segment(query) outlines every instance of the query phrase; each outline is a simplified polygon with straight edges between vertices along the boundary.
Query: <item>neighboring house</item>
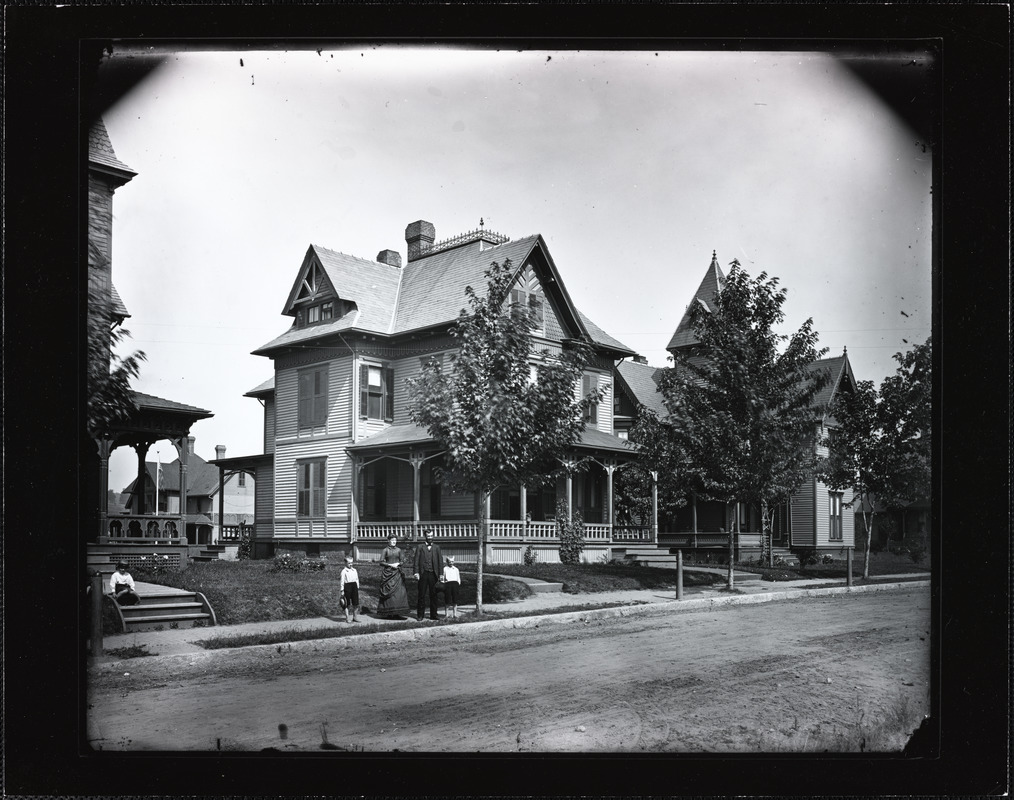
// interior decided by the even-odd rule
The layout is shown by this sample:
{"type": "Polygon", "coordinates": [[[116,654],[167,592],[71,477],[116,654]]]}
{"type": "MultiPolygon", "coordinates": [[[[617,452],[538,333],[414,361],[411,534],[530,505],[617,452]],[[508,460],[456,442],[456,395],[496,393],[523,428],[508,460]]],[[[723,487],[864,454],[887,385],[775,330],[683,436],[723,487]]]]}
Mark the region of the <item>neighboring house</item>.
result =
{"type": "MultiPolygon", "coordinates": [[[[206,461],[194,452],[195,436],[188,436],[188,454],[185,526],[187,543],[191,545],[218,544],[231,537],[223,537],[221,526],[231,530],[241,525],[253,526],[254,521],[255,480],[244,472],[222,477],[219,468],[206,461]]],[[[146,461],[144,481],[144,507],[160,514],[179,515],[181,498],[179,460],[166,463],[146,461]]],[[[126,514],[132,512],[138,492],[136,479],[123,490],[126,497],[126,514]]],[[[226,447],[218,444],[216,451],[217,458],[224,458],[226,447]]]]}
{"type": "Polygon", "coordinates": [[[518,276],[510,300],[529,304],[536,312],[533,359],[561,353],[573,340],[588,343],[594,352],[574,397],[600,387],[605,398],[591,413],[585,430],[565,461],[572,470],[549,487],[503,487],[489,500],[491,562],[520,562],[526,545],[538,546],[542,560],[557,558],[554,518],[557,500],[565,500],[585,518],[589,558],[605,553],[617,538],[645,536],[647,531],[621,531],[612,524],[612,476],[618,465],[632,456],[631,450],[613,435],[613,391],[615,362],[635,354],[577,311],[541,234],[515,240],[481,229],[436,244],[434,225],[421,220],[406,227],[407,260],[392,250],[382,250],[374,261],[311,245],[302,260],[281,311],[294,319],[290,329],[253,352],[273,360],[275,377],[247,393],[264,404],[264,454],[214,461],[222,471],[244,469],[255,475],[257,488],[254,556],[261,557],[287,549],[311,554],[356,547],[360,558],[377,558],[390,532],[408,540],[430,527],[448,554],[475,560],[478,510],[474,495],[451,492],[436,479],[441,453],[434,439],[408,419],[412,398],[407,384],[431,358],[449,366],[458,346],[450,331],[466,302],[467,285],[483,295],[490,263],[510,261],[518,276]]]}
{"type": "MultiPolygon", "coordinates": [[[[145,453],[154,442],[165,439],[173,443],[181,457],[178,472],[185,470],[188,456],[186,442],[191,426],[198,420],[213,416],[210,411],[134,391],[131,395],[135,408],[129,419],[96,436],[97,463],[83,466],[88,475],[85,485],[90,485],[90,470],[94,468],[97,486],[93,501],[98,505],[98,527],[87,531],[87,541],[108,544],[112,540],[121,545],[142,544],[145,538],[182,541],[182,518],[155,515],[141,498],[132,503],[133,514],[119,514],[120,508],[110,508],[108,487],[109,455],[118,447],[127,446],[134,449],[138,457],[138,476],[142,475],[145,453]]],[[[88,233],[87,257],[88,277],[93,297],[106,299],[111,310],[110,323],[114,328],[130,316],[112,283],[112,205],[114,193],[137,175],[116,157],[102,118],[95,118],[88,128],[88,233]]],[[[96,308],[89,307],[89,314],[96,313],[96,308]]]]}
{"type": "MultiPolygon", "coordinates": [[[[813,548],[830,552],[855,545],[851,490],[835,493],[815,477],[795,491],[788,504],[775,509],[773,528],[774,547],[788,549],[813,548]]],[[[740,534],[737,552],[740,558],[748,557],[759,548],[761,524],[759,509],[742,504],[729,505],[692,498],[672,519],[660,519],[660,541],[689,542],[696,546],[720,546],[729,531],[735,530],[738,512],[740,534]]],[[[617,374],[615,429],[618,436],[625,437],[641,409],[646,408],[663,417],[666,413],[658,387],[659,376],[664,370],[639,361],[619,363],[617,374]]],[[[822,422],[813,435],[818,455],[826,455],[826,447],[820,443],[836,422],[826,413],[837,392],[855,390],[856,382],[846,353],[838,357],[818,360],[811,365],[810,370],[830,370],[831,379],[814,401],[824,412],[822,422]]],[[[690,320],[690,306],[697,303],[710,308],[725,279],[716,255],[716,253],[667,346],[671,353],[691,354],[700,343],[690,320]]]]}

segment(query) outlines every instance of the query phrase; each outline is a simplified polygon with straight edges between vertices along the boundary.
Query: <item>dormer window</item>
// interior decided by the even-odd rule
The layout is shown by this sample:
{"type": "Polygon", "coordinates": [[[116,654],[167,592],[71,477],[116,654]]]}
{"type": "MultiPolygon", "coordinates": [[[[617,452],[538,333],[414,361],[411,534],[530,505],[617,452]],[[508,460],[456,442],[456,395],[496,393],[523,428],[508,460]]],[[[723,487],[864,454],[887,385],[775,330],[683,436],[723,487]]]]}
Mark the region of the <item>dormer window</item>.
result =
{"type": "Polygon", "coordinates": [[[297,327],[303,327],[331,320],[335,318],[335,301],[330,300],[324,302],[308,306],[297,310],[296,321],[297,327]]]}

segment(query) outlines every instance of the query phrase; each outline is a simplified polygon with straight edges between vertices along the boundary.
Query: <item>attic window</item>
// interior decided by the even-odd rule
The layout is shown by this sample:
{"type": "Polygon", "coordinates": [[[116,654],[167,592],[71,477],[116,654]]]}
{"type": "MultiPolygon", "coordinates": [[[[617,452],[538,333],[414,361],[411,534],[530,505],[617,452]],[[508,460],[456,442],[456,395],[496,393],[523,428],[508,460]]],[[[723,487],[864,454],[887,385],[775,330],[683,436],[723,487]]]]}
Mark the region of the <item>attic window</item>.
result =
{"type": "Polygon", "coordinates": [[[513,307],[528,307],[532,316],[533,324],[532,333],[544,334],[545,323],[544,318],[544,298],[541,286],[531,266],[526,266],[520,275],[517,283],[510,293],[510,301],[513,307]]]}

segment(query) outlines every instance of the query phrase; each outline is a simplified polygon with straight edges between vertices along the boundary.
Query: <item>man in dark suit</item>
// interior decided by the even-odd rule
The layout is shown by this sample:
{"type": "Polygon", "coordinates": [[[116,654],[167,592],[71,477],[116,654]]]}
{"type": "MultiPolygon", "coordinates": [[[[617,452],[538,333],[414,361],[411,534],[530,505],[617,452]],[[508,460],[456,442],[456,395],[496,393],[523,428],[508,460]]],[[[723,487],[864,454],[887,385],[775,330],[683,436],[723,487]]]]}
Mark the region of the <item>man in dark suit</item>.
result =
{"type": "Polygon", "coordinates": [[[423,620],[425,599],[428,594],[430,609],[430,619],[437,620],[437,584],[443,565],[443,560],[440,547],[432,542],[432,532],[427,528],[423,534],[425,542],[416,548],[414,566],[414,576],[418,582],[417,609],[417,620],[423,620]]]}

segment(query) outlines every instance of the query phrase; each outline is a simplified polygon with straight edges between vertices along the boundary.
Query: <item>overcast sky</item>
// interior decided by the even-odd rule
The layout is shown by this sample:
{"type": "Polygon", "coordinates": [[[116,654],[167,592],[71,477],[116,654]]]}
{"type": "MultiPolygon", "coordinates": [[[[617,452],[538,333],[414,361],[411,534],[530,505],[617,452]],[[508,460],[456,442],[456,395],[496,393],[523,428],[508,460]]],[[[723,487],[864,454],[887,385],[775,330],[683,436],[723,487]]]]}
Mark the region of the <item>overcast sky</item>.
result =
{"type": "MultiPolygon", "coordinates": [[[[602,328],[659,367],[666,365],[666,346],[715,251],[724,271],[735,257],[753,277],[765,270],[787,289],[785,334],[810,317],[832,356],[846,347],[857,378],[879,382],[896,369],[892,355],[927,339],[931,324],[931,157],[912,130],[832,56],[815,53],[492,51],[384,46],[348,51],[177,53],[103,116],[117,157],[139,174],[114,194],[113,281],[130,313],[131,345],[148,353],[135,389],[215,412],[193,427],[198,455],[210,460],[221,443],[229,456],[262,453],[262,408],[243,394],[273,375],[271,360],[249,354],[288,328],[292,320],[280,312],[310,243],[369,259],[388,247],[405,255],[404,229],[416,219],[434,223],[438,241],[480,225],[513,238],[541,232],[575,304],[602,328]]],[[[134,451],[120,447],[111,458],[110,488],[122,489],[137,473],[134,451]]],[[[176,458],[174,448],[164,442],[149,451],[149,460],[176,458]]]]}

